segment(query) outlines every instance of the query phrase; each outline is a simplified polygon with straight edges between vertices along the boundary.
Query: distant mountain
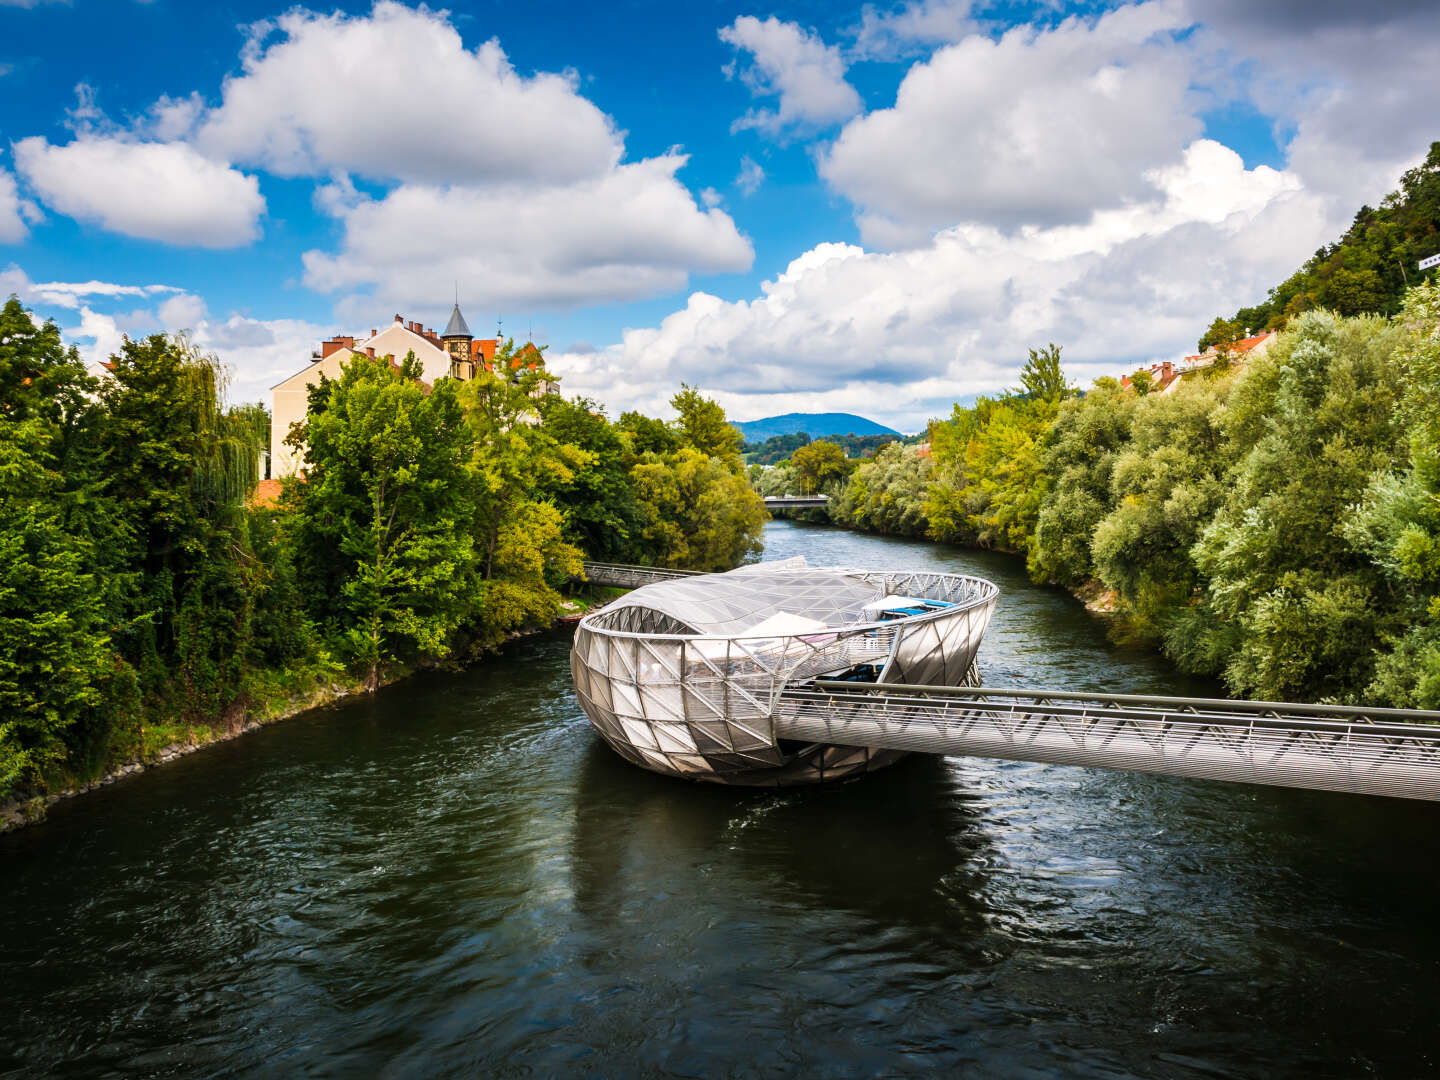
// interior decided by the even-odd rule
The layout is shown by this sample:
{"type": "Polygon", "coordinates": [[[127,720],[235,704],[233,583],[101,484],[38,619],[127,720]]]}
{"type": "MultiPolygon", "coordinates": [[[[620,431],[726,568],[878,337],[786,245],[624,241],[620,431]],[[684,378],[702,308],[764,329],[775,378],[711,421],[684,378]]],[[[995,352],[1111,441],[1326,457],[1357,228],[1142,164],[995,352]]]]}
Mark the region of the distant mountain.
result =
{"type": "Polygon", "coordinates": [[[857,415],[846,413],[792,413],[745,422],[732,422],[742,433],[747,442],[761,442],[774,436],[806,432],[814,439],[829,435],[860,435],[887,434],[901,436],[899,432],[857,415]]]}

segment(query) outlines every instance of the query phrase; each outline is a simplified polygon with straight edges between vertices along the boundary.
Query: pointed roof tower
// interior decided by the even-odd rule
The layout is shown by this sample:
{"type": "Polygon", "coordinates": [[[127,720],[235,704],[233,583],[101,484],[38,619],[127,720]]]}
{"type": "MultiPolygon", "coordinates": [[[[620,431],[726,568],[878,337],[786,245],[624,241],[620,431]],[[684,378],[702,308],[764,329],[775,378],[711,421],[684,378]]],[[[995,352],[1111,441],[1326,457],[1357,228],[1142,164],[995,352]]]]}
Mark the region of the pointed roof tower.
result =
{"type": "Polygon", "coordinates": [[[442,339],[459,338],[471,339],[472,335],[456,301],[448,322],[441,335],[442,339]]]}

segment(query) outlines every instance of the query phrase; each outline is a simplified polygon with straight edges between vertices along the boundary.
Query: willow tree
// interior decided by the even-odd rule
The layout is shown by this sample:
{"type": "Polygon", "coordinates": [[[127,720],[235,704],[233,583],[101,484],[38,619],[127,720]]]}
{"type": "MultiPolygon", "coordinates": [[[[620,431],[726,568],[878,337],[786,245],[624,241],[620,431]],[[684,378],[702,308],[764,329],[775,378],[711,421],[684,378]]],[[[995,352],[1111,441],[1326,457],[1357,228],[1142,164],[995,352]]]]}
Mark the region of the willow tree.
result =
{"type": "Polygon", "coordinates": [[[115,579],[122,595],[117,633],[124,655],[137,667],[150,714],[200,720],[214,718],[243,700],[252,603],[251,579],[258,571],[246,542],[244,501],[255,485],[261,448],[252,414],[228,412],[224,405],[226,374],[218,358],[202,352],[182,336],[153,335],[140,341],[127,340],[109,362],[110,374],[101,383],[106,488],[126,526],[126,541],[116,549],[115,579]]]}

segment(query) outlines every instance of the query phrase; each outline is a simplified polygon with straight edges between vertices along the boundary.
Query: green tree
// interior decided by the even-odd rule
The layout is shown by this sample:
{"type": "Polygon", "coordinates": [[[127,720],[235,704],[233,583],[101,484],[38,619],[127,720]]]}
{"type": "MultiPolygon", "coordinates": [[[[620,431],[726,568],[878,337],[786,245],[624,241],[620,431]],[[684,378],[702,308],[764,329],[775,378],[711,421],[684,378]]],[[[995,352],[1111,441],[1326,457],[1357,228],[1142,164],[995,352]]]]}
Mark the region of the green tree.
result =
{"type": "Polygon", "coordinates": [[[675,428],[661,420],[649,417],[635,411],[628,411],[621,414],[617,426],[622,436],[628,441],[629,449],[635,460],[647,454],[665,455],[678,450],[683,444],[682,436],[675,428]]]}
{"type": "Polygon", "coordinates": [[[93,399],[94,385],[73,349],[64,349],[53,321],[38,326],[13,296],[0,312],[0,799],[67,761],[75,750],[103,743],[111,716],[134,710],[134,673],[116,654],[109,634],[116,598],[104,575],[110,552],[124,533],[97,478],[99,461],[94,438],[100,412],[93,399]]]}
{"type": "Polygon", "coordinates": [[[763,502],[737,470],[721,457],[709,457],[688,446],[664,459],[652,454],[631,471],[643,517],[641,534],[642,550],[647,560],[663,565],[712,571],[729,570],[760,550],[760,532],[766,517],[763,502]]]}
{"type": "Polygon", "coordinates": [[[306,483],[293,487],[298,542],[308,547],[306,565],[333,562],[338,588],[332,597],[319,598],[332,636],[374,689],[385,665],[448,652],[453,636],[476,607],[475,480],[469,468],[473,444],[453,379],[441,379],[429,390],[416,379],[418,366],[411,355],[398,370],[385,360],[357,358],[343,367],[341,377],[333,383],[323,413],[308,415],[302,431],[308,461],[306,483]]]}
{"type": "Polygon", "coordinates": [[[247,541],[244,502],[257,480],[259,453],[253,416],[226,411],[223,401],[225,373],[217,357],[202,353],[182,337],[154,336],[124,343],[99,391],[104,413],[100,433],[108,491],[126,525],[126,543],[115,545],[116,578],[124,594],[115,636],[122,653],[137,670],[150,717],[208,721],[243,704],[252,614],[250,579],[255,567],[247,541]]]}
{"type": "Polygon", "coordinates": [[[1344,536],[1371,559],[1387,583],[1387,597],[1401,609],[1404,619],[1382,642],[1374,677],[1365,693],[1370,699],[1403,707],[1440,708],[1440,411],[1435,407],[1440,398],[1440,287],[1428,282],[1409,291],[1402,314],[1403,339],[1397,355],[1401,387],[1400,415],[1408,437],[1408,462],[1405,470],[1382,469],[1373,476],[1364,498],[1344,524],[1344,536]]]}
{"type": "MultiPolygon", "coordinates": [[[[1191,604],[1202,579],[1190,551],[1226,496],[1225,474],[1232,461],[1220,427],[1229,384],[1207,381],[1182,383],[1175,393],[1147,398],[1133,405],[1128,438],[1116,451],[1110,471],[1109,513],[1094,525],[1090,546],[1094,574],[1118,596],[1127,636],[1158,640],[1169,617],[1191,604]]],[[[1083,533],[1075,534],[1073,542],[1083,544],[1083,533]]]]}
{"type": "Polygon", "coordinates": [[[856,466],[838,445],[827,441],[809,443],[795,450],[790,459],[792,473],[804,494],[813,494],[835,481],[844,480],[856,466]]]}
{"type": "Polygon", "coordinates": [[[737,469],[743,436],[728,420],[722,408],[711,399],[705,397],[695,388],[682,383],[682,390],[672,397],[671,404],[678,414],[676,425],[684,444],[709,457],[718,457],[737,469]]]}
{"type": "Polygon", "coordinates": [[[1048,480],[1037,516],[1034,541],[1030,550],[1029,567],[1032,577],[1077,587],[1095,577],[1091,549],[1096,526],[1113,509],[1112,478],[1117,458],[1127,444],[1138,398],[1125,392],[1111,379],[1096,384],[1083,398],[1064,403],[1042,440],[1040,469],[1048,480]]]}
{"type": "Polygon", "coordinates": [[[930,524],[924,508],[933,469],[933,458],[918,447],[892,442],[881,448],[871,460],[860,464],[850,478],[839,501],[832,500],[831,509],[836,522],[858,529],[900,536],[924,536],[930,524]]]}
{"type": "Polygon", "coordinates": [[[1279,700],[1355,695],[1373,678],[1376,642],[1394,633],[1401,618],[1374,563],[1344,538],[1343,523],[1363,497],[1374,473],[1387,467],[1400,448],[1394,356],[1402,331],[1375,317],[1347,319],[1313,311],[1299,318],[1266,355],[1251,362],[1229,396],[1223,420],[1224,435],[1236,458],[1225,479],[1226,497],[1192,549],[1205,588],[1200,603],[1185,607],[1168,626],[1167,649],[1186,667],[1220,674],[1234,693],[1279,700]]]}
{"type": "Polygon", "coordinates": [[[1020,374],[1021,387],[1018,392],[1023,396],[1039,400],[1057,402],[1064,398],[1074,396],[1075,390],[1063,374],[1060,361],[1061,347],[1051,343],[1041,349],[1030,348],[1027,361],[1020,374]]]}
{"type": "Polygon", "coordinates": [[[629,478],[630,458],[622,432],[607,420],[602,406],[587,398],[564,399],[557,394],[545,394],[537,404],[545,430],[560,445],[576,448],[587,456],[585,465],[568,469],[568,479],[560,469],[543,472],[536,491],[539,499],[550,501],[563,512],[565,538],[590,557],[600,561],[622,561],[632,557],[632,539],[639,527],[640,513],[629,478]]]}

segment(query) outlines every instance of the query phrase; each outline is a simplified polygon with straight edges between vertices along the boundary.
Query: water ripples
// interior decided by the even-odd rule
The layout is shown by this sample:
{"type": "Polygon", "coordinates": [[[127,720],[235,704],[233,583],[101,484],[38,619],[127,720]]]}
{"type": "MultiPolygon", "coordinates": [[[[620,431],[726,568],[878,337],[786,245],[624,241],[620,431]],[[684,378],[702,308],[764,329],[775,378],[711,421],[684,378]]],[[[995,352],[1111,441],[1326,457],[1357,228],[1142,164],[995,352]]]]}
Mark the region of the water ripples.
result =
{"type": "MultiPolygon", "coordinates": [[[[461,674],[434,675],[274,727],[58,807],[48,825],[0,839],[0,1077],[324,1074],[328,1076],[674,1075],[1278,1076],[1418,1075],[1434,1069],[1437,837],[1432,806],[1019,763],[915,758],[849,785],[774,793],[695,787],[630,768],[593,737],[571,696],[564,635],[515,642],[500,656],[461,674]]],[[[777,522],[768,528],[769,558],[804,552],[816,564],[931,567],[980,574],[1002,585],[1001,602],[981,655],[987,681],[1208,694],[1148,654],[1108,645],[1102,623],[1061,593],[1031,586],[1014,560],[777,522]]]]}

